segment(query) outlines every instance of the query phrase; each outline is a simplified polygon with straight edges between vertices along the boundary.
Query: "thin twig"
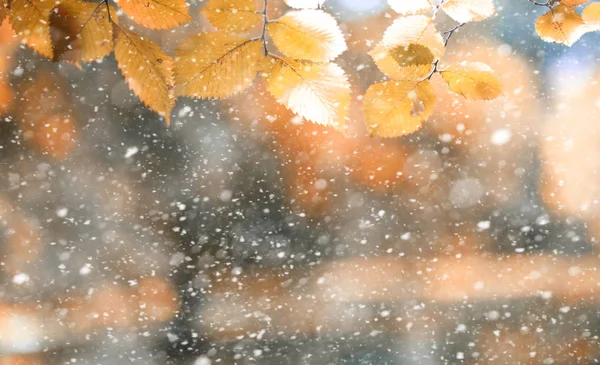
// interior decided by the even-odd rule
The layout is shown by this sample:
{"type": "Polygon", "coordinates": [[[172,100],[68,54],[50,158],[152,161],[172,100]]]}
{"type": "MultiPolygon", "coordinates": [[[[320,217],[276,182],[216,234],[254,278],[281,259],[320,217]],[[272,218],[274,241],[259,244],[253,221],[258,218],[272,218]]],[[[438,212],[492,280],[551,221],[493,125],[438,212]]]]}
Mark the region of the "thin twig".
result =
{"type": "Polygon", "coordinates": [[[106,6],[108,17],[108,19],[112,24],[117,25],[112,19],[110,12],[110,7],[108,3],[108,0],[102,0],[100,4],[104,3],[106,6]]]}
{"type": "Polygon", "coordinates": [[[266,33],[268,21],[267,16],[267,12],[268,0],[264,0],[264,8],[262,12],[261,13],[263,17],[263,22],[262,33],[260,38],[263,45],[263,52],[266,57],[268,54],[268,52],[266,40],[266,33]]]}
{"type": "Polygon", "coordinates": [[[432,19],[436,19],[435,18],[439,10],[445,2],[447,0],[441,0],[439,4],[435,6],[432,16],[432,19]]]}
{"type": "Polygon", "coordinates": [[[461,23],[459,24],[458,24],[453,28],[443,33],[443,34],[447,35],[446,36],[444,40],[444,47],[446,47],[450,39],[455,31],[456,31],[465,25],[467,23],[461,23]]]}
{"type": "MultiPolygon", "coordinates": [[[[467,23],[460,23],[451,29],[442,33],[445,35],[444,42],[444,47],[446,47],[447,46],[450,39],[454,33],[455,32],[466,24],[467,23]]],[[[425,80],[430,80],[434,73],[438,71],[438,67],[440,60],[441,59],[437,59],[433,64],[432,70],[430,72],[424,79],[425,80]]]]}
{"type": "Polygon", "coordinates": [[[533,0],[527,0],[534,5],[538,6],[551,7],[554,2],[553,0],[548,0],[544,3],[533,0]]]}

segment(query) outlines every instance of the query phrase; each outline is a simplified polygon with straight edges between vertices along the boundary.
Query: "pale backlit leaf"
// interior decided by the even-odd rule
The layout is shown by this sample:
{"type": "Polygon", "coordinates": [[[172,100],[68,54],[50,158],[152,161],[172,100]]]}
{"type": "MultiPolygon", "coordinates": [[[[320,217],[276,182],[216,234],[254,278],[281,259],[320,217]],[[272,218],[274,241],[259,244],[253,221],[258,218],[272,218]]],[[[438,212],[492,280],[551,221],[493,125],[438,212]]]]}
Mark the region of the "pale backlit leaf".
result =
{"type": "Polygon", "coordinates": [[[411,81],[384,81],[370,86],[364,96],[364,110],[367,127],[371,135],[384,138],[390,138],[402,136],[412,133],[421,128],[423,122],[429,118],[432,113],[436,98],[434,90],[428,81],[417,82],[411,81]]]}
{"type": "Polygon", "coordinates": [[[282,53],[288,57],[296,59],[303,59],[318,62],[325,62],[333,60],[339,55],[347,49],[343,34],[337,24],[336,20],[329,14],[323,11],[307,9],[308,10],[293,11],[289,12],[278,20],[268,24],[268,30],[276,46],[282,53]]]}
{"type": "Polygon", "coordinates": [[[385,32],[382,39],[381,46],[390,50],[402,46],[408,46],[412,44],[420,45],[428,49],[431,53],[434,59],[438,59],[442,57],[445,49],[443,40],[441,36],[434,26],[433,21],[430,17],[423,15],[414,15],[403,17],[396,19],[393,23],[385,32]]]}
{"type": "Polygon", "coordinates": [[[253,39],[222,33],[201,33],[187,38],[176,48],[175,75],[178,95],[199,98],[221,98],[233,95],[250,86],[255,78],[261,63],[264,59],[262,42],[258,39],[253,39]]]}
{"type": "MultiPolygon", "coordinates": [[[[416,80],[424,78],[430,73],[432,66],[431,62],[427,62],[423,64],[409,64],[410,58],[398,60],[398,54],[395,52],[402,52],[399,50],[384,48],[380,43],[369,52],[380,71],[384,73],[389,78],[397,80],[416,80]]],[[[430,51],[426,51],[427,60],[434,58],[430,51]]],[[[405,46],[397,46],[397,48],[405,49],[405,46]]]]}
{"type": "Polygon", "coordinates": [[[188,7],[185,0],[118,0],[117,4],[129,18],[142,25],[151,29],[169,29],[192,20],[188,13],[188,7]]]}
{"type": "Polygon", "coordinates": [[[587,27],[582,17],[571,7],[564,5],[559,5],[549,10],[546,14],[539,17],[535,25],[536,33],[545,41],[559,43],[570,46],[576,42],[583,34],[587,32],[587,27]]]}
{"type": "Polygon", "coordinates": [[[173,60],[161,50],[157,44],[134,33],[115,26],[114,30],[116,34],[114,49],[116,61],[130,88],[140,99],[147,106],[164,117],[168,124],[170,120],[170,112],[174,104],[174,84],[172,72],[173,60]]]}
{"type": "Polygon", "coordinates": [[[501,82],[493,73],[490,67],[482,63],[474,63],[464,62],[457,65],[453,65],[441,72],[441,76],[447,83],[452,91],[461,95],[470,100],[488,100],[496,98],[502,94],[503,87],[501,82]]]}
{"type": "Polygon", "coordinates": [[[584,21],[588,27],[588,31],[595,31],[600,30],[600,2],[595,2],[585,7],[582,13],[582,17],[584,21]]]}
{"type": "Polygon", "coordinates": [[[12,27],[23,43],[27,45],[40,54],[49,58],[53,57],[52,43],[50,34],[49,19],[50,13],[56,2],[49,0],[12,0],[9,12],[9,17],[12,27]]]}
{"type": "Polygon", "coordinates": [[[393,10],[398,13],[402,15],[407,15],[421,13],[426,11],[432,8],[432,5],[429,0],[387,0],[388,3],[393,10]]]}
{"type": "MultiPolygon", "coordinates": [[[[60,27],[64,32],[60,34],[59,42],[54,44],[54,60],[65,60],[71,62],[89,62],[103,58],[113,51],[113,27],[109,20],[107,7],[103,4],[94,3],[75,0],[67,0],[60,3],[51,17],[51,25],[60,27]]],[[[116,23],[117,19],[116,11],[110,5],[111,17],[116,23]]]]}
{"type": "Polygon", "coordinates": [[[327,0],[284,0],[285,3],[289,6],[293,8],[301,9],[314,8],[321,8],[325,2],[327,0]]]}
{"type": "Polygon", "coordinates": [[[220,30],[236,33],[243,33],[247,32],[257,25],[261,23],[263,18],[261,14],[257,13],[256,5],[254,1],[242,0],[210,0],[203,9],[202,13],[208,20],[212,26],[220,30]]]}
{"type": "Polygon", "coordinates": [[[442,8],[451,18],[460,23],[483,20],[496,14],[494,6],[493,0],[448,0],[443,2],[442,8]]]}
{"type": "Polygon", "coordinates": [[[272,56],[271,59],[273,63],[270,71],[266,72],[267,88],[278,101],[293,112],[309,121],[343,130],[351,99],[350,92],[350,85],[344,72],[339,66],[333,63],[314,63],[306,61],[299,61],[286,58],[272,56]]]}

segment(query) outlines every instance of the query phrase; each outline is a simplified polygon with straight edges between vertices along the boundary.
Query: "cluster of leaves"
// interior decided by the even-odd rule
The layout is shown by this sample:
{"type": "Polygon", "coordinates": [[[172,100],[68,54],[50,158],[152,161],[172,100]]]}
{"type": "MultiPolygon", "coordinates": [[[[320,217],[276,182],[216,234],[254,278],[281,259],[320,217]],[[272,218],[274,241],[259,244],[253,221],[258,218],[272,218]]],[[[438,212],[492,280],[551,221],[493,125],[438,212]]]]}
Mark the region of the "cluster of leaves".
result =
{"type": "Polygon", "coordinates": [[[548,11],[537,19],[535,26],[536,31],[542,40],[571,46],[585,34],[591,32],[600,31],[600,1],[587,5],[580,15],[574,7],[586,4],[591,0],[549,0],[545,3],[542,3],[530,0],[533,4],[549,8],[548,11]]]}
{"type": "MultiPolygon", "coordinates": [[[[258,74],[265,79],[268,90],[280,104],[309,121],[343,130],[349,111],[351,88],[344,71],[333,61],[347,49],[343,34],[334,17],[320,9],[325,0],[284,0],[293,9],[278,19],[267,19],[267,0],[259,10],[254,0],[210,0],[201,11],[216,31],[192,35],[182,41],[175,50],[175,57],[170,57],[156,43],[119,24],[116,9],[105,0],[98,2],[86,2],[82,0],[0,0],[0,23],[6,19],[24,44],[54,61],[65,61],[77,65],[101,59],[114,52],[116,61],[130,88],[146,105],[169,121],[171,110],[178,96],[206,99],[226,98],[240,92],[251,86],[258,74]]],[[[447,66],[440,64],[448,42],[453,33],[468,22],[481,20],[496,14],[492,0],[441,0],[436,6],[429,0],[387,0],[392,9],[401,15],[386,31],[381,40],[370,53],[379,69],[387,76],[388,80],[370,86],[364,97],[364,111],[368,129],[373,136],[396,137],[415,132],[432,113],[436,97],[430,79],[440,75],[453,92],[473,100],[497,98],[502,92],[502,86],[489,67],[483,63],[468,62],[447,66]],[[436,30],[434,23],[438,11],[443,11],[458,24],[442,34],[436,30]]],[[[538,19],[536,29],[543,39],[570,45],[585,32],[600,29],[600,3],[590,4],[580,16],[572,7],[583,4],[588,0],[548,0],[547,4],[530,0],[533,4],[549,7],[549,12],[538,19]]],[[[115,1],[122,12],[134,22],[151,29],[168,29],[192,21],[185,0],[122,0],[115,1]]]]}
{"type": "MultiPolygon", "coordinates": [[[[115,8],[105,0],[98,3],[70,0],[51,1],[43,0],[13,0],[7,4],[2,0],[0,21],[7,17],[12,27],[23,43],[30,47],[41,55],[56,61],[66,61],[77,65],[104,58],[114,51],[118,66],[133,92],[147,105],[165,118],[169,122],[170,111],[174,103],[173,60],[156,43],[120,26],[115,8]]],[[[191,20],[185,0],[126,0],[118,3],[121,10],[131,19],[141,25],[151,29],[168,29],[191,20]]]]}
{"type": "Polygon", "coordinates": [[[175,78],[178,95],[200,98],[224,98],[235,94],[250,86],[258,73],[265,78],[268,91],[282,104],[295,113],[315,123],[342,128],[347,114],[350,101],[350,85],[344,72],[333,60],[347,49],[342,32],[335,19],[329,14],[313,7],[320,7],[324,1],[286,0],[287,5],[302,9],[290,11],[275,21],[267,19],[266,0],[262,11],[257,10],[253,1],[243,0],[211,0],[201,11],[218,32],[195,34],[183,41],[176,50],[175,78]],[[279,54],[269,49],[266,39],[269,34],[279,54]],[[247,34],[261,24],[259,36],[252,37],[247,34]]]}
{"type": "Polygon", "coordinates": [[[440,64],[449,40],[453,33],[468,22],[481,20],[496,14],[492,0],[446,0],[433,7],[429,0],[388,0],[389,5],[401,15],[385,32],[381,41],[371,50],[370,54],[378,67],[390,80],[370,85],[364,97],[364,107],[366,123],[371,135],[387,138],[409,134],[419,129],[424,121],[431,117],[436,99],[435,91],[429,80],[437,74],[442,77],[452,91],[472,100],[491,100],[502,94],[502,84],[493,74],[491,68],[483,63],[469,62],[446,66],[440,64]],[[445,33],[445,39],[436,29],[434,23],[436,14],[442,10],[459,24],[445,33]]]}

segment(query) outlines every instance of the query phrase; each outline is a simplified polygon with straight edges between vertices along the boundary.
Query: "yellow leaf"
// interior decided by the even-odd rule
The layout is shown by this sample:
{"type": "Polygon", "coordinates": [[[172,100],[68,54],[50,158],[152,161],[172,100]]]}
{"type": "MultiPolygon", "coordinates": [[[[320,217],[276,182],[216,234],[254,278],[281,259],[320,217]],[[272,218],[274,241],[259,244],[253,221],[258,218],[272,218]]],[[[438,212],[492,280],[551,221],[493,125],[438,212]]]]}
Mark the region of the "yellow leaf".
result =
{"type": "Polygon", "coordinates": [[[429,48],[419,44],[410,44],[406,46],[398,46],[389,50],[390,54],[402,68],[411,65],[423,65],[430,64],[434,62],[434,57],[429,48]]]}
{"type": "Polygon", "coordinates": [[[429,0],[387,0],[388,3],[393,10],[398,13],[402,15],[407,15],[421,13],[426,11],[432,8],[432,5],[429,0]]]}
{"type": "Polygon", "coordinates": [[[429,81],[416,82],[412,81],[384,81],[370,86],[364,96],[364,110],[367,127],[371,135],[384,138],[389,138],[403,136],[414,132],[421,128],[423,122],[429,118],[432,113],[436,98],[434,90],[429,81]]]}
{"type": "Polygon", "coordinates": [[[585,4],[589,2],[591,0],[560,0],[560,2],[562,5],[571,6],[577,6],[585,4]]]}
{"type": "Polygon", "coordinates": [[[301,9],[310,8],[321,8],[325,2],[327,0],[284,0],[285,3],[289,6],[293,8],[301,9]]]}
{"type": "Polygon", "coordinates": [[[309,121],[343,130],[351,99],[350,94],[350,85],[344,72],[339,66],[333,63],[314,63],[306,61],[299,61],[281,57],[271,56],[273,67],[266,75],[267,89],[278,101],[293,112],[309,121]]]}
{"type": "Polygon", "coordinates": [[[600,2],[595,2],[585,7],[582,13],[582,17],[584,21],[589,27],[588,31],[593,31],[600,30],[600,2]]]}
{"type": "Polygon", "coordinates": [[[253,39],[222,33],[201,33],[187,38],[176,48],[175,75],[178,95],[199,98],[221,98],[230,96],[242,91],[252,84],[260,67],[261,62],[264,58],[262,42],[258,39],[253,39]]]}
{"type": "Polygon", "coordinates": [[[116,3],[129,18],[142,25],[151,29],[168,29],[192,20],[188,13],[188,7],[185,0],[121,0],[116,3]]]}
{"type": "MultiPolygon", "coordinates": [[[[405,59],[397,56],[403,52],[399,49],[397,50],[394,48],[388,49],[379,44],[369,52],[380,71],[384,73],[389,78],[401,81],[402,80],[418,80],[424,78],[430,73],[432,66],[431,62],[427,62],[423,64],[410,64],[410,58],[405,59]]],[[[425,53],[430,56],[426,59],[433,59],[433,55],[429,51],[425,53]]],[[[406,46],[397,46],[396,48],[406,49],[406,46]]],[[[423,60],[419,56],[418,60],[423,60]]]]}
{"type": "Polygon", "coordinates": [[[214,27],[220,30],[236,33],[243,33],[247,32],[257,25],[263,20],[263,16],[257,12],[255,1],[241,0],[211,0],[203,9],[201,12],[214,27]]]}
{"type": "Polygon", "coordinates": [[[53,58],[53,51],[50,33],[49,20],[50,13],[56,3],[51,0],[12,0],[9,12],[9,17],[12,27],[23,43],[24,43],[40,54],[49,58],[53,58]]]}
{"type": "Polygon", "coordinates": [[[501,95],[503,87],[501,82],[494,75],[491,69],[488,65],[481,63],[470,63],[464,62],[460,64],[451,66],[441,72],[441,76],[448,84],[452,91],[461,95],[470,100],[488,100],[493,99],[501,95]]]}
{"type": "Polygon", "coordinates": [[[303,59],[318,62],[326,62],[334,59],[347,49],[343,34],[338,26],[336,21],[331,15],[320,10],[302,10],[289,12],[285,15],[276,21],[268,24],[268,30],[276,46],[282,53],[288,57],[296,59],[303,59]]]}
{"type": "Polygon", "coordinates": [[[382,39],[381,46],[388,49],[392,49],[402,45],[406,47],[413,44],[422,46],[429,50],[432,56],[431,59],[438,59],[442,57],[445,51],[444,42],[442,38],[433,25],[433,21],[430,17],[423,15],[412,15],[397,19],[393,23],[385,32],[382,39]]]}
{"type": "Polygon", "coordinates": [[[448,0],[443,3],[442,8],[446,14],[459,23],[463,23],[482,20],[487,18],[496,14],[493,2],[493,0],[448,0]]]}
{"type": "Polygon", "coordinates": [[[173,64],[171,57],[167,56],[155,43],[134,33],[115,26],[116,39],[114,49],[116,61],[130,88],[140,99],[144,103],[151,109],[163,116],[168,124],[170,123],[170,112],[174,104],[174,84],[172,72],[173,64]]]}
{"type": "Polygon", "coordinates": [[[544,41],[564,44],[570,46],[576,42],[587,30],[583,18],[573,8],[563,5],[559,5],[549,10],[546,14],[539,17],[536,23],[535,28],[537,33],[544,41]]]}
{"type": "MultiPolygon", "coordinates": [[[[108,15],[106,4],[98,3],[84,2],[77,0],[67,0],[60,3],[51,16],[51,23],[53,27],[60,26],[64,32],[60,34],[59,42],[54,42],[54,61],[63,60],[75,63],[80,62],[91,62],[105,57],[113,51],[113,30],[108,15]]],[[[118,21],[116,11],[110,5],[111,18],[114,22],[118,21]]]]}

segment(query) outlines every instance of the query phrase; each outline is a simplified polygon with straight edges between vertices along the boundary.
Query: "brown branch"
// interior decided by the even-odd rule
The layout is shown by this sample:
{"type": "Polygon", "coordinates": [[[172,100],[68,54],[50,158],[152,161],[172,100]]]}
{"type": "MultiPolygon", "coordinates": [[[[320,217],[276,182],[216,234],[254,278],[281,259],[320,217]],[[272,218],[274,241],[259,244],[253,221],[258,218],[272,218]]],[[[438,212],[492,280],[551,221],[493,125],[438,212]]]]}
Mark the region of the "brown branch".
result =
{"type": "MultiPolygon", "coordinates": [[[[467,23],[460,23],[451,29],[442,33],[445,35],[444,42],[444,47],[447,47],[448,43],[450,39],[454,33],[455,32],[466,24],[467,23]]],[[[437,59],[433,64],[433,66],[431,72],[423,79],[426,80],[430,80],[434,73],[438,71],[438,67],[440,60],[441,59],[437,59]]],[[[438,5],[439,6],[444,3],[443,2],[438,5]]]]}
{"type": "Polygon", "coordinates": [[[267,56],[269,52],[268,52],[266,40],[266,34],[268,21],[267,16],[267,12],[268,0],[264,0],[264,5],[263,12],[262,10],[261,14],[263,17],[263,22],[262,33],[260,37],[260,39],[263,45],[263,52],[265,56],[267,56]]]}
{"type": "Polygon", "coordinates": [[[554,0],[549,0],[544,3],[533,0],[527,0],[534,5],[539,6],[547,7],[551,7],[555,2],[554,0]]]}

